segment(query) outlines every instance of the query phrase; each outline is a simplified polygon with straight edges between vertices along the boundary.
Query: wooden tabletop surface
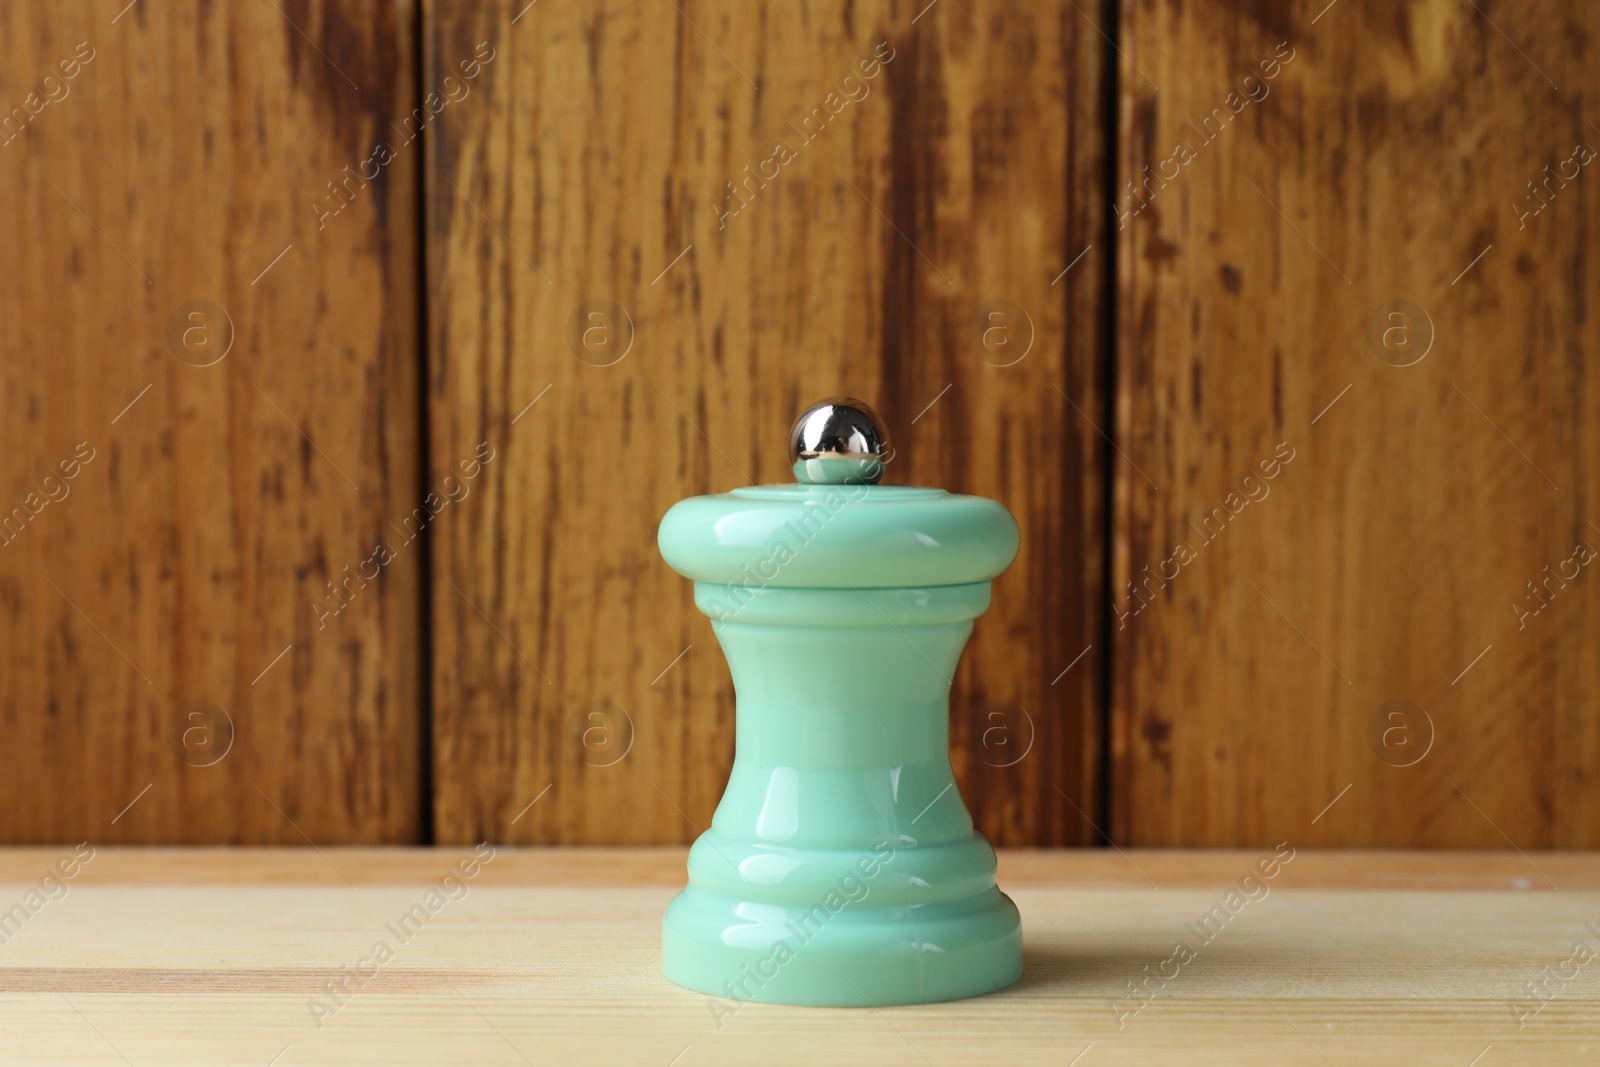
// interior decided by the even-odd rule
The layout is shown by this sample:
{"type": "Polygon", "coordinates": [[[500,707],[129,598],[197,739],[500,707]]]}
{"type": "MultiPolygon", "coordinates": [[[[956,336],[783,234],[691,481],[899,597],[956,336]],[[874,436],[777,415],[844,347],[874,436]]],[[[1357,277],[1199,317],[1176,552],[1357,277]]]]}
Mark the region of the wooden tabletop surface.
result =
{"type": "Polygon", "coordinates": [[[976,1000],[878,1011],[739,1006],[677,988],[659,975],[660,913],[683,879],[683,849],[143,850],[79,847],[0,850],[0,1063],[209,1065],[626,1063],[652,1067],[780,1063],[965,1064],[1437,1064],[1446,1067],[1600,1063],[1600,855],[1299,851],[1269,879],[1244,880],[1272,851],[1123,851],[1002,851],[1000,877],[1024,916],[1026,973],[1013,988],[976,1000]],[[1196,924],[1220,905],[1228,917],[1202,938],[1196,924]],[[393,924],[420,903],[429,918],[403,930],[393,924]]]}

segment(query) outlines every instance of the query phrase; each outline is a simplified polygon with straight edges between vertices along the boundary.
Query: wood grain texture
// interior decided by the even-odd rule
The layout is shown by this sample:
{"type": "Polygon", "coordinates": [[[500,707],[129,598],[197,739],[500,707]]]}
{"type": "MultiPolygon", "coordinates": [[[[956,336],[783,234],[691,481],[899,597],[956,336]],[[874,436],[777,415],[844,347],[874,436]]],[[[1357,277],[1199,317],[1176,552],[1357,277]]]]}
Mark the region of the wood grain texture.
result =
{"type": "Polygon", "coordinates": [[[8,522],[0,549],[0,751],[0,838],[8,841],[253,842],[415,842],[422,831],[419,555],[411,550],[370,583],[345,585],[349,605],[320,625],[315,605],[339,606],[329,592],[418,501],[418,153],[403,154],[369,182],[353,174],[413,103],[415,10],[410,6],[282,0],[276,4],[120,3],[11,4],[0,10],[0,200],[8,279],[0,291],[0,513],[8,522]]]}
{"type": "MultiPolygon", "coordinates": [[[[1079,864],[1115,861],[1115,853],[1054,852],[1052,875],[1013,891],[1026,930],[1024,976],[1010,989],[964,1002],[873,1011],[724,1005],[670,984],[659,973],[660,915],[676,886],[615,884],[617,852],[585,849],[554,864],[576,880],[540,884],[535,861],[507,881],[502,865],[545,855],[505,849],[461,877],[465,848],[410,853],[384,884],[285,885],[281,868],[323,862],[308,850],[235,855],[235,885],[191,873],[188,853],[98,855],[6,941],[0,991],[8,1022],[0,1033],[4,1061],[202,1064],[489,1063],[885,1063],[1150,1064],[1372,1064],[1579,1063],[1592,1052],[1597,998],[1587,964],[1558,988],[1545,968],[1566,969],[1576,940],[1595,946],[1600,892],[1449,891],[1450,870],[1399,852],[1360,860],[1371,878],[1416,888],[1394,891],[1311,888],[1308,850],[1287,863],[1135,1014],[1128,986],[1159,967],[1260,857],[1234,853],[1235,871],[1199,888],[1151,890],[1132,874],[1126,886],[1088,888],[1074,872],[1079,864]],[[429,918],[402,941],[390,927],[429,897],[439,893],[429,918]],[[1528,1007],[1525,983],[1546,981],[1550,996],[1520,1029],[1511,1005],[1528,1007]],[[105,878],[96,870],[121,856],[164,878],[105,878]],[[390,946],[391,958],[373,964],[380,940],[390,946]]],[[[11,904],[40,874],[0,854],[0,903],[11,904]]],[[[1461,858],[1461,872],[1522,862],[1512,854],[1461,858]]],[[[1600,870],[1594,855],[1535,857],[1587,868],[1591,888],[1600,870]]],[[[360,854],[334,849],[327,858],[341,864],[360,854]]],[[[1215,857],[1176,857],[1213,870],[1215,857]]]]}
{"type": "Polygon", "coordinates": [[[529,7],[510,1],[477,6],[426,5],[426,81],[441,81],[484,41],[497,52],[475,97],[446,117],[427,167],[431,479],[485,442],[498,451],[459,513],[439,525],[433,590],[435,815],[440,842],[685,842],[706,826],[726,779],[734,747],[732,685],[708,624],[654,548],[658,519],[680,497],[788,479],[784,433],[807,402],[838,393],[867,397],[884,413],[898,447],[888,479],[998,497],[1019,516],[1024,542],[954,681],[952,731],[958,777],[981,830],[999,842],[1058,843],[1093,839],[1102,696],[1103,374],[1103,40],[1071,3],[659,3],[637,0],[529,7]],[[1011,302],[1011,350],[975,345],[972,325],[987,301],[1011,302]],[[587,349],[568,341],[575,315],[591,301],[613,302],[587,349]]]}
{"type": "MultiPolygon", "coordinates": [[[[316,851],[302,847],[172,848],[97,847],[93,860],[82,868],[73,885],[298,886],[362,887],[416,884],[461,854],[462,848],[340,846],[316,851]]],[[[1488,851],[1299,850],[1293,862],[1295,888],[1441,891],[1600,892],[1600,864],[1593,853],[1571,851],[1518,854],[1512,850],[1488,851]]],[[[1000,848],[999,883],[1008,891],[1024,888],[1127,889],[1222,889],[1235,885],[1262,858],[1262,851],[1232,850],[1000,848]]],[[[509,887],[682,887],[686,878],[687,849],[682,846],[614,847],[599,846],[533,847],[500,845],[477,885],[509,887]]],[[[32,884],[63,855],[61,847],[0,848],[0,886],[32,884]]]]}
{"type": "Polygon", "coordinates": [[[1121,144],[1118,236],[1119,366],[1114,593],[1118,612],[1113,735],[1115,838],[1136,844],[1307,843],[1550,848],[1600,844],[1600,658],[1600,586],[1573,558],[1576,545],[1600,548],[1595,520],[1600,389],[1586,355],[1600,345],[1593,262],[1600,180],[1573,152],[1600,148],[1595,66],[1600,14],[1592,5],[1343,1],[1335,6],[1136,0],[1122,6],[1121,144]],[[1282,444],[1295,456],[1273,479],[1245,479],[1282,444]],[[1389,720],[1386,701],[1407,701],[1426,712],[1389,720]],[[1565,570],[1536,600],[1528,585],[1565,570]],[[1384,305],[1401,299],[1413,305],[1391,319],[1384,305]]]}

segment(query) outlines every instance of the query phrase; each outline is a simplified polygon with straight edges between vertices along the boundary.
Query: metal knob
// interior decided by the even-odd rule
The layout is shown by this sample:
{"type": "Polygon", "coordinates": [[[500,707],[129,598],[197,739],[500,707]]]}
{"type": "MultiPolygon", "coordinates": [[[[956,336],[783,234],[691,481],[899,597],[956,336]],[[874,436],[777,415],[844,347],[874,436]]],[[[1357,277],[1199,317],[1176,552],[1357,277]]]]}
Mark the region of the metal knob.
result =
{"type": "Polygon", "coordinates": [[[813,404],[800,415],[790,431],[789,450],[792,467],[798,481],[808,484],[878,483],[882,477],[884,465],[891,453],[888,433],[880,416],[871,406],[857,399],[846,397],[830,397],[813,404]]]}

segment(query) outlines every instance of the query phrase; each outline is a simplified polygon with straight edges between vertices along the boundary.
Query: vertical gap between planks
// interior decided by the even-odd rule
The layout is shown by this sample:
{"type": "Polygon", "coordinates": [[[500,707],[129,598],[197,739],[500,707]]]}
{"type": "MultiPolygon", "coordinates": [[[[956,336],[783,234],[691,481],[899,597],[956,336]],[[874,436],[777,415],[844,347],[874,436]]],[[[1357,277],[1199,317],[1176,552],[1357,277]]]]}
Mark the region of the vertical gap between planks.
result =
{"type": "MultiPolygon", "coordinates": [[[[1117,420],[1118,256],[1119,242],[1109,220],[1114,213],[1120,157],[1119,124],[1120,67],[1120,0],[1105,0],[1101,16],[1106,27],[1102,89],[1103,178],[1108,203],[1100,225],[1105,236],[1102,275],[1102,346],[1099,360],[1103,385],[1101,419],[1113,442],[1120,432],[1117,420]]],[[[1115,448],[1102,447],[1102,535],[1101,570],[1103,603],[1098,606],[1102,666],[1097,686],[1100,739],[1095,807],[1097,823],[1103,830],[1096,835],[1096,844],[1102,848],[1113,844],[1108,832],[1114,823],[1112,807],[1116,793],[1113,787],[1113,729],[1116,659],[1110,606],[1114,597],[1117,514],[1115,508],[1115,448]]]]}
{"type": "MultiPolygon", "coordinates": [[[[420,793],[419,844],[432,846],[436,843],[435,811],[436,799],[433,760],[434,702],[433,695],[435,650],[433,609],[434,541],[431,529],[421,544],[419,590],[420,663],[418,784],[420,793]]],[[[415,218],[419,229],[417,243],[418,301],[418,368],[417,445],[419,453],[417,493],[419,501],[427,497],[430,472],[430,410],[429,369],[433,343],[429,331],[429,262],[431,235],[428,224],[429,164],[432,133],[425,127],[415,160],[417,168],[415,218]]],[[[430,56],[429,29],[432,0],[417,0],[412,15],[414,62],[413,98],[422,101],[427,67],[430,56]]]]}

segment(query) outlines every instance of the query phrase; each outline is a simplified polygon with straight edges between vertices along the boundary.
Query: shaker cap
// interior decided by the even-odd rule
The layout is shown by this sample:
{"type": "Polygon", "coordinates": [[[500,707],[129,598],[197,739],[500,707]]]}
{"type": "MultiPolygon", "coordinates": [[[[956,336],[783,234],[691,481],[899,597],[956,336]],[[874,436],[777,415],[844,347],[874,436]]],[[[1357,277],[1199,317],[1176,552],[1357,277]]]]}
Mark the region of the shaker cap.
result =
{"type": "Polygon", "coordinates": [[[799,483],[755,486],[679,501],[662,519],[657,542],[666,562],[682,575],[698,581],[778,588],[904,588],[947,586],[989,581],[1004,571],[1017,555],[1020,531],[1006,507],[983,497],[952,494],[937,488],[876,484],[893,454],[881,419],[867,403],[837,396],[810,406],[796,421],[789,435],[790,459],[799,483]]]}

